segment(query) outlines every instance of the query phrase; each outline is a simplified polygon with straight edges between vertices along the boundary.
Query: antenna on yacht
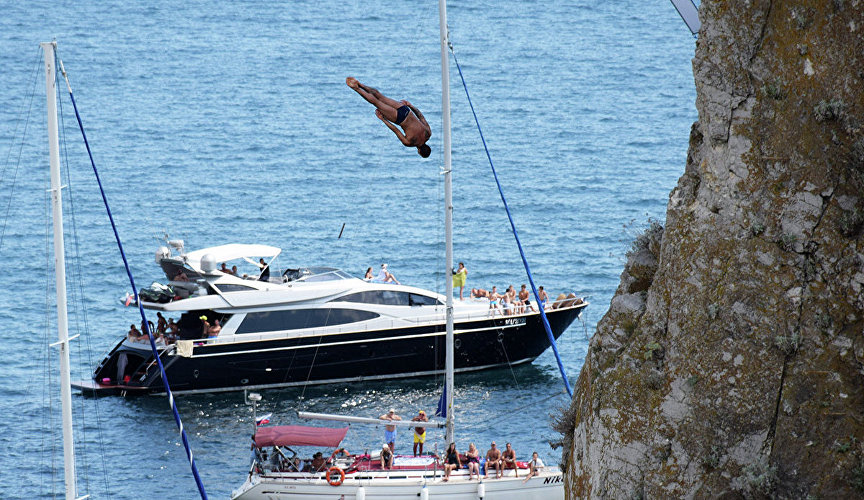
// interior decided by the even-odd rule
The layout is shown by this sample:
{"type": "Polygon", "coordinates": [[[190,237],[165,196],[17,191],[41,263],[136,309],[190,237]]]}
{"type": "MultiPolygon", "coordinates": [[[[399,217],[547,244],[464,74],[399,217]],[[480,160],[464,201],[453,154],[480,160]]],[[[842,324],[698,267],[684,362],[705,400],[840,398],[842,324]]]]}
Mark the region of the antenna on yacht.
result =
{"type": "Polygon", "coordinates": [[[262,400],[262,396],[258,393],[248,393],[247,399],[251,402],[253,409],[253,420],[252,418],[253,426],[253,433],[254,435],[257,431],[258,426],[257,421],[257,408],[258,402],[262,400]]]}

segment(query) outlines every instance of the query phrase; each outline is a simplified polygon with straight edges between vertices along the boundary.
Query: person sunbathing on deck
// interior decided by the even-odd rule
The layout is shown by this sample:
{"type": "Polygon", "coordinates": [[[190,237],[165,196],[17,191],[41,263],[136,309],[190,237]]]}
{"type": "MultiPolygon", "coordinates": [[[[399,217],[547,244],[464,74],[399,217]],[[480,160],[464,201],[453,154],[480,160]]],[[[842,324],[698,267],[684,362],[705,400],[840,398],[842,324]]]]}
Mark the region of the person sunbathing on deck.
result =
{"type": "Polygon", "coordinates": [[[424,158],[429,158],[432,149],[426,144],[431,136],[431,128],[420,111],[406,100],[398,101],[383,95],[376,89],[362,84],[353,77],[347,77],[346,84],[351,88],[376,107],[376,115],[397,137],[406,147],[416,147],[419,155],[424,158]],[[401,132],[397,126],[402,128],[401,132]]]}
{"type": "Polygon", "coordinates": [[[388,271],[388,264],[383,263],[380,270],[376,280],[380,282],[385,283],[391,282],[396,284],[400,284],[393,274],[388,271]]]}

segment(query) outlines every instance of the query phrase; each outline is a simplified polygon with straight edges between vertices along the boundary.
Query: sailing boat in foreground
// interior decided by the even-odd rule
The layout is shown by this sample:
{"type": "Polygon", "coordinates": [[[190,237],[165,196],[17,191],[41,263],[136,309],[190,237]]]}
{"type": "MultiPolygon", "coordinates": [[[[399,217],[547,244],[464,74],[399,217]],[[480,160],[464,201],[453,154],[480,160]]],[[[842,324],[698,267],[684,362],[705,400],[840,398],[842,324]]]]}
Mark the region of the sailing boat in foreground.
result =
{"type": "MultiPolygon", "coordinates": [[[[232,495],[232,499],[247,500],[285,498],[294,500],[326,498],[385,499],[484,499],[555,500],[564,498],[563,475],[556,467],[539,469],[528,479],[528,464],[517,462],[518,469],[505,470],[504,476],[498,479],[473,481],[467,469],[458,469],[445,478],[443,461],[438,456],[395,456],[389,469],[384,468],[380,455],[352,455],[339,447],[348,430],[305,426],[279,426],[258,428],[256,423],[256,432],[253,438],[253,460],[247,479],[232,495]],[[335,449],[328,462],[321,458],[303,466],[292,448],[302,446],[326,447],[335,449]],[[283,449],[294,455],[287,457],[283,449]]],[[[443,125],[446,270],[453,269],[450,113],[448,37],[445,0],[439,0],[442,79],[442,109],[443,125]]],[[[445,407],[446,423],[424,422],[423,427],[445,427],[445,443],[454,443],[453,381],[454,367],[453,289],[451,280],[446,280],[446,304],[445,407]]],[[[382,425],[382,420],[358,417],[301,413],[302,418],[382,425]]],[[[419,422],[403,421],[386,421],[386,425],[413,427],[419,422]]],[[[250,397],[254,404],[261,398],[253,393],[250,397]]]]}

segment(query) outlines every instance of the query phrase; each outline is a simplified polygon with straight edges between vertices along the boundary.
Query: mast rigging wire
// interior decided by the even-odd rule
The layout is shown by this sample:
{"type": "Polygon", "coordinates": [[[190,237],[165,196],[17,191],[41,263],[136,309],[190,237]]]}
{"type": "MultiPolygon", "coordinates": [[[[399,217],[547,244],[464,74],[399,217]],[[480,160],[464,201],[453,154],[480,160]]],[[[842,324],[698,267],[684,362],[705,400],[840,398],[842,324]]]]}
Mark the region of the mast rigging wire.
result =
{"type": "MultiPolygon", "coordinates": [[[[2,232],[0,230],[0,249],[2,249],[8,220],[14,196],[17,177],[24,145],[24,140],[27,134],[32,106],[35,93],[35,87],[37,80],[39,63],[43,60],[39,57],[36,62],[36,70],[33,75],[32,82],[29,94],[29,102],[27,108],[27,112],[21,142],[19,149],[12,181],[9,197],[3,222],[2,232]]],[[[12,147],[10,144],[10,149],[6,161],[0,174],[0,185],[5,177],[7,163],[12,152],[12,147]]],[[[17,128],[20,121],[20,112],[19,119],[16,123],[15,130],[17,134],[17,128]]]]}
{"type": "MultiPolygon", "coordinates": [[[[77,229],[77,221],[69,160],[64,111],[59,82],[55,85],[59,107],[61,141],[68,194],[64,199],[68,205],[71,222],[71,238],[73,242],[73,259],[66,259],[73,271],[71,291],[73,304],[77,304],[76,313],[74,317],[76,328],[79,334],[79,339],[84,333],[84,351],[86,352],[87,366],[93,366],[91,337],[86,305],[84,297],[83,273],[81,263],[80,240],[77,229]]],[[[102,466],[103,486],[103,492],[106,497],[110,497],[105,450],[99,407],[99,398],[94,398],[93,403],[98,443],[99,454],[102,466]]],[[[85,400],[81,398],[81,403],[79,407],[79,416],[81,443],[87,443],[86,432],[87,427],[84,423],[85,400]]],[[[83,468],[84,472],[89,470],[86,453],[80,453],[84,461],[83,468]]],[[[85,474],[85,491],[90,492],[89,474],[85,474]]],[[[80,344],[75,344],[79,358],[82,348],[80,344]]],[[[55,71],[55,78],[59,78],[55,71]]]]}
{"type": "Polygon", "coordinates": [[[489,163],[514,236],[535,299],[540,312],[540,316],[552,348],[565,386],[568,394],[572,399],[573,393],[560,356],[555,339],[543,307],[539,307],[541,303],[534,281],[532,273],[521,244],[516,227],[507,202],[482,131],[476,112],[472,103],[465,79],[454,50],[452,42],[448,42],[448,46],[456,64],[465,93],[477,127],[489,163]]]}
{"type": "Polygon", "coordinates": [[[138,292],[122,244],[100,177],[93,158],[92,153],[65,69],[61,60],[57,57],[60,69],[63,75],[87,152],[103,201],[124,265],[144,326],[150,342],[151,350],[158,365],[166,395],[182,440],[191,469],[201,498],[205,500],[208,498],[196,466],[193,454],[168,381],[161,358],[158,351],[143,308],[142,302],[138,297],[138,292]]]}

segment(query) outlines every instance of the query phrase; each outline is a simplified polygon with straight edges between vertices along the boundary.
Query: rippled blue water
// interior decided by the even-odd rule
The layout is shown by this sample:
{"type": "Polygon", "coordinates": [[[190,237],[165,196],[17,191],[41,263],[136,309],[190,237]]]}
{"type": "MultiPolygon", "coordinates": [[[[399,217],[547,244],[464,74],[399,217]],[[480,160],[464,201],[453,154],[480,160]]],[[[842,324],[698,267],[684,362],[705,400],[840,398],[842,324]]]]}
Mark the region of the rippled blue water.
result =
{"type": "MultiPolygon", "coordinates": [[[[0,497],[47,497],[62,491],[55,352],[45,345],[54,339],[55,313],[46,314],[53,281],[45,236],[50,230],[46,207],[47,163],[42,72],[38,43],[56,37],[138,282],[145,285],[160,277],[152,258],[164,231],[196,248],[229,242],[260,242],[284,247],[282,264],[335,265],[357,274],[386,260],[401,281],[443,291],[440,86],[437,6],[432,2],[385,1],[207,2],[190,0],[149,7],[133,2],[7,2],[0,17],[0,200],[3,273],[0,277],[0,415],[0,497]],[[350,75],[421,108],[433,126],[432,157],[426,161],[402,146],[343,81],[350,75]],[[21,140],[28,109],[27,135],[21,140]]],[[[649,217],[662,219],[668,194],[683,169],[690,123],[696,118],[690,60],[695,42],[666,0],[606,2],[587,0],[543,3],[487,0],[449,6],[451,35],[537,279],[554,294],[570,290],[590,297],[585,326],[577,322],[559,341],[568,373],[574,382],[585,357],[586,338],[606,309],[617,283],[627,245],[649,217]]],[[[75,396],[81,489],[101,498],[193,498],[196,494],[174,424],[163,398],[91,400],[75,396]]],[[[117,304],[128,289],[67,99],[63,112],[75,218],[66,220],[71,264],[72,326],[82,336],[73,350],[73,377],[84,378],[138,314],[117,304]]],[[[491,439],[510,440],[521,457],[535,449],[551,464],[560,457],[542,442],[555,437],[548,418],[565,400],[550,351],[529,367],[456,377],[460,450],[473,440],[484,450],[491,439]]],[[[453,73],[455,258],[468,264],[468,287],[524,283],[517,253],[454,67],[453,73]]],[[[251,413],[239,393],[180,397],[179,403],[205,484],[213,497],[224,497],[244,480],[251,413]]],[[[274,423],[295,422],[298,408],[375,416],[392,406],[404,414],[435,407],[438,383],[430,379],[264,391],[263,411],[274,411],[274,423]]],[[[382,429],[354,427],[345,443],[353,451],[380,445],[382,429]]]]}

